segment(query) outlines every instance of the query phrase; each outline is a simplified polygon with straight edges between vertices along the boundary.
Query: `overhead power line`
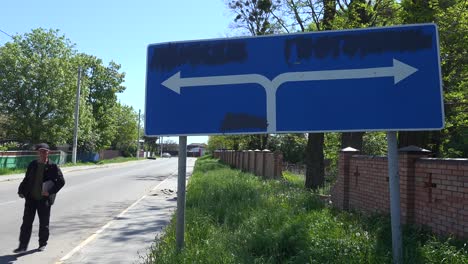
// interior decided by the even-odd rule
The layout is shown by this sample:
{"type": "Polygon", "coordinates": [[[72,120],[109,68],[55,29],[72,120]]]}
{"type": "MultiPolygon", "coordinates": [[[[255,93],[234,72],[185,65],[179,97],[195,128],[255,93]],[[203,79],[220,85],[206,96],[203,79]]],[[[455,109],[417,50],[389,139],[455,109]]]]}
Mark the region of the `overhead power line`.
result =
{"type": "Polygon", "coordinates": [[[1,29],[0,28],[0,32],[1,32],[9,37],[13,39],[13,37],[12,36],[1,29]]]}

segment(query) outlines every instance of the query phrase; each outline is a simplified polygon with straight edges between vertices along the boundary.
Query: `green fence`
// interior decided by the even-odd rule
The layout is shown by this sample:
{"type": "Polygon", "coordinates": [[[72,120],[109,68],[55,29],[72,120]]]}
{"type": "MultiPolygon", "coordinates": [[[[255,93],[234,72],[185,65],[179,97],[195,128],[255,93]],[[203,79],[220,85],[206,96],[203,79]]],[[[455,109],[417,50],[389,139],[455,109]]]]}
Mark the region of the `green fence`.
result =
{"type": "MultiPolygon", "coordinates": [[[[25,151],[0,151],[0,168],[18,169],[22,169],[27,168],[28,164],[32,161],[38,158],[37,152],[25,151]]],[[[64,164],[67,159],[67,154],[62,151],[51,151],[49,155],[49,159],[55,163],[60,164],[64,164]]]]}

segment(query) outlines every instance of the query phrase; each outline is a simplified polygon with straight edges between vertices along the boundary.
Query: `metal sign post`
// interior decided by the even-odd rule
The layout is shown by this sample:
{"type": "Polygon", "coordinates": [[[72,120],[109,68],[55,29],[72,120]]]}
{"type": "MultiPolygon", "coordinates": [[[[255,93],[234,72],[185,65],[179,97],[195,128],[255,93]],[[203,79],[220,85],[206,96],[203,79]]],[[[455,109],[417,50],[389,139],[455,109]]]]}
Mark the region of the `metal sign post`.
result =
{"type": "Polygon", "coordinates": [[[395,130],[387,132],[388,156],[388,166],[389,186],[390,198],[391,220],[392,241],[393,257],[393,263],[398,264],[402,263],[402,234],[400,220],[400,179],[398,171],[399,170],[398,161],[397,138],[395,130]]]}
{"type": "Polygon", "coordinates": [[[176,244],[178,252],[183,249],[184,243],[185,218],[185,210],[186,178],[186,159],[187,155],[186,152],[187,140],[187,136],[179,136],[179,144],[178,167],[178,178],[177,201],[177,208],[176,231],[176,244]]]}

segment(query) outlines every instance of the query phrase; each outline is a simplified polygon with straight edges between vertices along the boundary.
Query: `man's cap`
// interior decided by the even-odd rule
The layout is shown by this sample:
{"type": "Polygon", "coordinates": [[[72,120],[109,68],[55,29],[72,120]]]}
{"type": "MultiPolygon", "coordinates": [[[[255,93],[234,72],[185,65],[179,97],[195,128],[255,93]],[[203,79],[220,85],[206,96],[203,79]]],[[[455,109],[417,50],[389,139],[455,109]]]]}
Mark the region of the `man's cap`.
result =
{"type": "Polygon", "coordinates": [[[45,143],[39,143],[41,144],[37,144],[35,147],[36,150],[44,149],[46,150],[50,150],[49,145],[45,143]]]}

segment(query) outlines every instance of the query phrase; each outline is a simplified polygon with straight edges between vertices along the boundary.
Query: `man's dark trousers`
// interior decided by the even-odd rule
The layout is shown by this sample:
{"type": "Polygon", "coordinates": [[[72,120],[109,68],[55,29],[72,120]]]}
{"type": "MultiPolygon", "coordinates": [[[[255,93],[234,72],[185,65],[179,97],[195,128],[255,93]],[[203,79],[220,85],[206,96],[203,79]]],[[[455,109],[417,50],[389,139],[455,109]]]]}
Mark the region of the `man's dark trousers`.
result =
{"type": "Polygon", "coordinates": [[[39,246],[43,246],[46,245],[49,237],[49,227],[50,211],[51,207],[47,198],[44,198],[40,200],[35,200],[28,197],[25,202],[25,207],[23,217],[23,222],[21,227],[20,236],[20,246],[26,248],[29,242],[31,235],[32,230],[32,226],[35,216],[37,210],[39,219],[39,246]]]}

